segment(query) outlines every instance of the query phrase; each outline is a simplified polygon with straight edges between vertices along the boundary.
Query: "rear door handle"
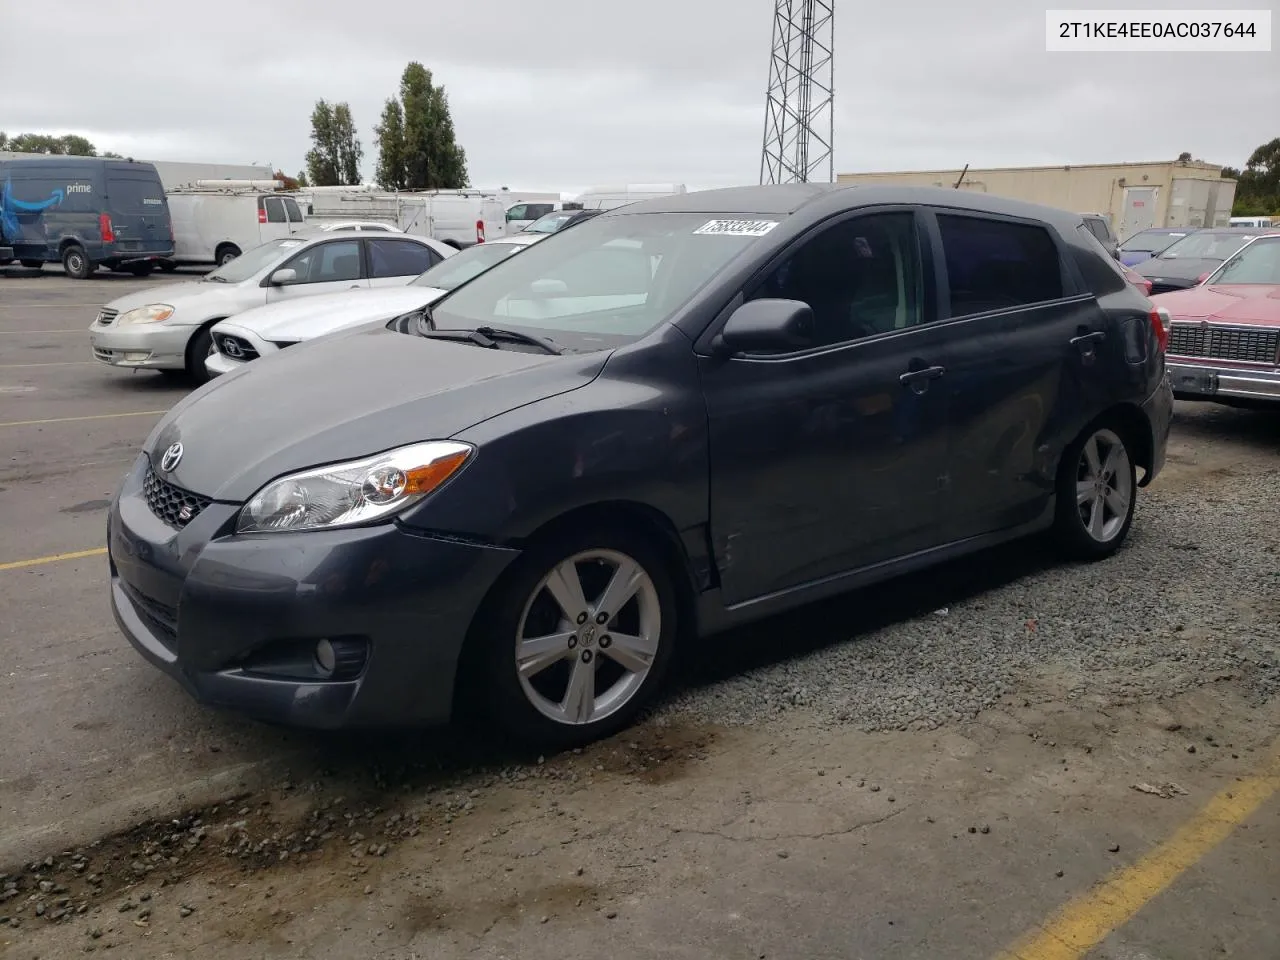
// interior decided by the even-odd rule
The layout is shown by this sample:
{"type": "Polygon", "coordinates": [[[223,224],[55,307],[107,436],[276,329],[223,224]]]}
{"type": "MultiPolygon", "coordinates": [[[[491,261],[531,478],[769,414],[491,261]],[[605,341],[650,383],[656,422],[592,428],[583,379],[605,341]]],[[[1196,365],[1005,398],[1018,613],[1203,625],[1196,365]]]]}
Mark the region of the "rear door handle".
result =
{"type": "Polygon", "coordinates": [[[1107,335],[1105,331],[1095,331],[1075,337],[1070,340],[1071,345],[1079,347],[1084,347],[1096,342],[1101,342],[1105,340],[1107,335]]]}

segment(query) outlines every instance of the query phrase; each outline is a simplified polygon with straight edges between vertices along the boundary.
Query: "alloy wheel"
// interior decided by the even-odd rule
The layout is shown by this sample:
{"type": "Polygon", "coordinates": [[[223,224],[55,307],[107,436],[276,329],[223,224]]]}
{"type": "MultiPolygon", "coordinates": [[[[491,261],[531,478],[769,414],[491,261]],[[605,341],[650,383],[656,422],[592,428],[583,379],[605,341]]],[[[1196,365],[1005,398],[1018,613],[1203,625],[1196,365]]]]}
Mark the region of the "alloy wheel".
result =
{"type": "Polygon", "coordinates": [[[1116,433],[1108,429],[1101,429],[1094,433],[1083,445],[1077,467],[1076,488],[1076,500],[1079,518],[1084,530],[1091,539],[1100,544],[1109,543],[1124,530],[1133,496],[1133,473],[1128,454],[1123,442],[1116,433]]]}
{"type": "Polygon", "coordinates": [[[575,554],[559,563],[536,585],[519,620],[514,653],[520,685],[529,702],[543,715],[560,724],[579,726],[598,722],[617,712],[637,695],[649,674],[659,650],[662,625],[660,598],[652,578],[634,558],[616,550],[594,549],[575,554]]]}

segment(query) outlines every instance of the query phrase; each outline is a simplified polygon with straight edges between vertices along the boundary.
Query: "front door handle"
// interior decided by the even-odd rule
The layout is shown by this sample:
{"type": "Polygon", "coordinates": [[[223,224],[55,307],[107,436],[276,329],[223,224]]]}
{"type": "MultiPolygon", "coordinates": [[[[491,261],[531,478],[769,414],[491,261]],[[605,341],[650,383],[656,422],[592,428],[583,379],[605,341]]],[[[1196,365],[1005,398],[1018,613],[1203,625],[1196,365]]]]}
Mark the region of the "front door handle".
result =
{"type": "Polygon", "coordinates": [[[1097,342],[1101,342],[1105,340],[1107,335],[1105,331],[1096,331],[1080,335],[1071,339],[1069,344],[1079,347],[1085,347],[1097,342]]]}
{"type": "Polygon", "coordinates": [[[931,366],[918,369],[912,369],[900,375],[900,383],[919,395],[927,391],[929,383],[942,377],[945,373],[945,368],[941,366],[931,366]]]}
{"type": "Polygon", "coordinates": [[[353,285],[348,289],[353,290],[362,289],[360,285],[356,284],[357,285],[353,285]]]}

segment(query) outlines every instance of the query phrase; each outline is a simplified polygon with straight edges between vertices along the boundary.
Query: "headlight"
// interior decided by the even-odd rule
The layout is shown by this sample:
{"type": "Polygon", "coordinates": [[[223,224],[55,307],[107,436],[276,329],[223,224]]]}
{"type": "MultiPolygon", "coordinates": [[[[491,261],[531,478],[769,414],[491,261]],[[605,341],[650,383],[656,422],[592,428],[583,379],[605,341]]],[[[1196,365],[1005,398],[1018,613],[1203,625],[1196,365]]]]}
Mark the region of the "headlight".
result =
{"type": "Polygon", "coordinates": [[[117,320],[119,325],[132,324],[143,324],[167,321],[174,314],[174,309],[171,305],[159,304],[153,304],[130,310],[120,315],[117,320]]]}
{"type": "Polygon", "coordinates": [[[236,533],[290,531],[352,526],[394,515],[426,496],[458,471],[475,450],[470,444],[451,441],[432,441],[407,446],[363,459],[300,472],[272,481],[251,498],[239,513],[236,533]]]}

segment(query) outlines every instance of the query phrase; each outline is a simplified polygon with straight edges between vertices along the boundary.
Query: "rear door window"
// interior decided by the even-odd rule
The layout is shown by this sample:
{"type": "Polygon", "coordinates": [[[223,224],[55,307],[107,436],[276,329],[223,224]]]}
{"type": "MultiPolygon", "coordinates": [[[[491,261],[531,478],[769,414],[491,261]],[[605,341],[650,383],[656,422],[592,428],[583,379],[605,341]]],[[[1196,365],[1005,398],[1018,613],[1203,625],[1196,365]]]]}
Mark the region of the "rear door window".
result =
{"type": "Polygon", "coordinates": [[[395,277],[416,276],[422,273],[439,260],[426,245],[405,240],[383,239],[370,239],[366,241],[369,250],[370,264],[370,275],[372,279],[395,277]]]}
{"type": "Polygon", "coordinates": [[[278,197],[268,197],[263,200],[268,223],[288,223],[283,199],[278,197]]]}
{"type": "Polygon", "coordinates": [[[538,203],[536,204],[528,204],[526,208],[526,219],[534,220],[554,211],[554,204],[548,203],[538,203]]]}
{"type": "Polygon", "coordinates": [[[283,201],[286,210],[288,221],[292,223],[297,223],[304,222],[304,217],[296,202],[293,198],[285,197],[283,201]]]}
{"type": "Polygon", "coordinates": [[[165,208],[164,191],[158,179],[115,174],[108,174],[107,190],[111,208],[114,212],[132,214],[162,214],[165,208]]]}
{"type": "Polygon", "coordinates": [[[938,214],[937,221],[941,235],[950,292],[952,317],[1018,307],[1060,299],[1064,294],[1063,272],[1057,246],[1050,232],[1043,226],[966,215],[938,214]]]}

